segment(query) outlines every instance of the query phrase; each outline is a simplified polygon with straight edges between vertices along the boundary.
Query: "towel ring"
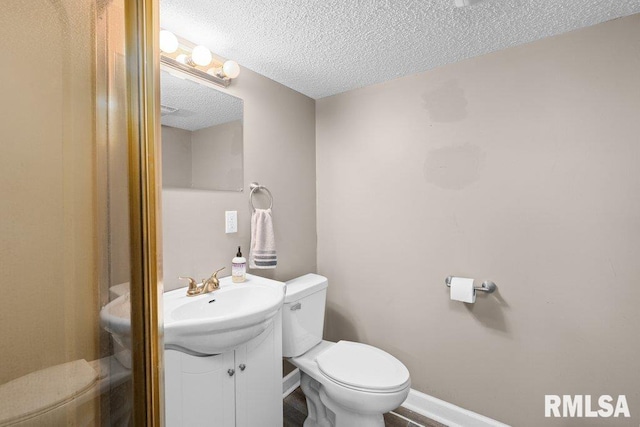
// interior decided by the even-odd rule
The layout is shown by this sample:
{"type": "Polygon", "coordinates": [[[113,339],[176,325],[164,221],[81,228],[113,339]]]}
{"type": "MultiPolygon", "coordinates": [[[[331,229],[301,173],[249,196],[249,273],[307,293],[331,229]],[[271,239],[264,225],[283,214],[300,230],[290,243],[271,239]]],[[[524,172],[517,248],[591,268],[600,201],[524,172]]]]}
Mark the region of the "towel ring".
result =
{"type": "Polygon", "coordinates": [[[256,182],[252,182],[250,185],[251,190],[249,195],[250,203],[250,204],[254,212],[256,209],[253,203],[253,196],[254,192],[262,190],[266,191],[270,199],[270,204],[268,209],[271,209],[273,205],[273,197],[270,191],[265,187],[261,185],[256,182]]]}

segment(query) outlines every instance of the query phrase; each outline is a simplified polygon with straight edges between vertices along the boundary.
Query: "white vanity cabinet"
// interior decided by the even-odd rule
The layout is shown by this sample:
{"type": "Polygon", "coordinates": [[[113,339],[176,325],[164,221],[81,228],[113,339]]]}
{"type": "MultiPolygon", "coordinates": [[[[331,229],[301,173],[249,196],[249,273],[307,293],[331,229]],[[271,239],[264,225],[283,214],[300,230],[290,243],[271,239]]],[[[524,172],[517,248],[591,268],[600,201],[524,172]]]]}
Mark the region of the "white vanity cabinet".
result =
{"type": "Polygon", "coordinates": [[[215,355],[199,357],[175,350],[165,350],[165,403],[166,423],[167,427],[183,427],[212,426],[229,427],[282,426],[282,335],[281,312],[279,312],[265,331],[256,337],[230,351],[215,355]]]}

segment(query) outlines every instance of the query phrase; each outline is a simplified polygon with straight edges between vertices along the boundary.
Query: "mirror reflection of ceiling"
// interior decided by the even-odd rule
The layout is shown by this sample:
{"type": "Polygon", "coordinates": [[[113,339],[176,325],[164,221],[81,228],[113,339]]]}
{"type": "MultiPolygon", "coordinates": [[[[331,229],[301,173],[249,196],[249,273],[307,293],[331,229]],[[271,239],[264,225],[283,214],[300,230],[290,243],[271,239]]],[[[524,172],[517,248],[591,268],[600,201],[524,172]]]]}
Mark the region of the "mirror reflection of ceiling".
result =
{"type": "Polygon", "coordinates": [[[233,121],[243,119],[243,105],[242,100],[194,81],[177,77],[163,70],[161,76],[161,87],[162,125],[193,131],[233,121]]]}
{"type": "Polygon", "coordinates": [[[355,1],[336,0],[264,1],[242,0],[160,0],[160,21],[162,27],[197,44],[203,44],[218,55],[236,60],[239,64],[313,98],[318,98],[424,71],[447,64],[640,12],[640,0],[469,0],[470,6],[457,8],[454,0],[355,1]]]}

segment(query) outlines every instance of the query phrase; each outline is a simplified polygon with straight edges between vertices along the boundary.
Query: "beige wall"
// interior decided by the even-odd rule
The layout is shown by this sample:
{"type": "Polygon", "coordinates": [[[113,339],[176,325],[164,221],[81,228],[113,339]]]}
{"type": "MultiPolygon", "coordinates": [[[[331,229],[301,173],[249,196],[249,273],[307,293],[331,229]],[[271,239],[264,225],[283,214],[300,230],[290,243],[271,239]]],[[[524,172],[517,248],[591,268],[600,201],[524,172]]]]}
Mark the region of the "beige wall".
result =
{"type": "Polygon", "coordinates": [[[606,420],[606,425],[638,425],[640,418],[640,309],[640,167],[640,14],[404,78],[319,100],[317,106],[318,271],[330,278],[326,335],[329,340],[354,339],[381,347],[400,358],[410,369],[413,388],[479,413],[518,426],[560,425],[603,426],[603,419],[544,420],[544,394],[626,394],[634,420],[606,420]],[[500,291],[493,296],[480,295],[475,306],[450,301],[444,279],[448,274],[495,280],[500,291]]]}
{"type": "Polygon", "coordinates": [[[243,140],[242,136],[243,124],[242,119],[229,122],[192,132],[192,175],[194,188],[211,188],[219,190],[241,190],[243,183],[243,140]]]}
{"type": "MultiPolygon", "coordinates": [[[[102,72],[106,75],[98,75],[98,97],[100,101],[100,83],[107,84],[107,123],[103,125],[99,121],[96,127],[98,131],[106,132],[106,144],[105,151],[98,154],[98,165],[108,163],[107,173],[102,175],[108,182],[98,184],[102,189],[107,188],[108,196],[104,202],[109,206],[99,209],[99,214],[108,211],[108,237],[100,243],[108,243],[108,250],[101,249],[102,256],[108,253],[107,263],[109,267],[108,287],[130,281],[129,185],[128,174],[129,149],[127,116],[124,108],[128,101],[128,93],[126,83],[124,8],[125,0],[111,1],[103,5],[106,9],[99,14],[98,25],[106,26],[104,35],[98,30],[98,41],[107,40],[105,56],[98,54],[99,60],[104,58],[105,64],[98,62],[97,67],[98,73],[102,72]]],[[[108,302],[108,291],[105,296],[105,284],[101,286],[102,293],[101,306],[108,302]]],[[[98,100],[98,107],[104,104],[98,100]]],[[[98,43],[99,49],[102,43],[98,43]]]]}
{"type": "MultiPolygon", "coordinates": [[[[316,269],[315,120],[315,104],[313,100],[247,69],[243,69],[239,78],[225,91],[244,100],[244,192],[234,192],[183,190],[163,190],[164,290],[187,286],[176,278],[181,275],[195,276],[198,280],[209,275],[218,268],[227,266],[221,276],[230,275],[231,260],[235,255],[238,245],[242,246],[244,255],[248,257],[250,234],[250,211],[248,199],[249,183],[255,180],[271,189],[274,199],[273,212],[279,263],[276,270],[260,270],[259,274],[284,281],[316,269]],[[224,234],[224,214],[225,210],[238,210],[239,233],[224,234]]],[[[258,198],[256,204],[264,207],[265,201],[258,198]]]]}
{"type": "Polygon", "coordinates": [[[243,127],[242,120],[233,121],[193,131],[186,130],[168,126],[162,126],[162,184],[164,188],[186,188],[241,191],[243,184],[243,142],[242,133],[243,127]]]}
{"type": "Polygon", "coordinates": [[[162,185],[166,188],[190,188],[192,180],[191,172],[192,166],[192,146],[191,142],[192,136],[192,132],[187,130],[166,126],[161,126],[162,150],[162,185]]]}
{"type": "Polygon", "coordinates": [[[3,60],[0,72],[2,99],[0,107],[0,278],[0,339],[1,344],[0,384],[39,369],[81,358],[92,360],[97,357],[98,302],[94,183],[95,178],[93,73],[95,40],[92,31],[95,13],[90,2],[36,2],[28,4],[12,0],[3,3],[0,15],[0,37],[3,41],[3,60]]]}

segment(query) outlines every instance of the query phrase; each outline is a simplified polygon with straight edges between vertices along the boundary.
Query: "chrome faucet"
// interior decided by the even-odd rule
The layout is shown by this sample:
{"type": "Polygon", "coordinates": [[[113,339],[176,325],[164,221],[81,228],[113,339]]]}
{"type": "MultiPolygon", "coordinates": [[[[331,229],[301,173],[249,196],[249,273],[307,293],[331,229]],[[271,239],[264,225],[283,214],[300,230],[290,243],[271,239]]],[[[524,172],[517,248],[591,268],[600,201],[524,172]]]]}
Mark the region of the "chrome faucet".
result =
{"type": "Polygon", "coordinates": [[[179,277],[180,280],[189,280],[189,286],[187,291],[187,295],[189,297],[212,292],[219,289],[219,280],[217,277],[217,273],[224,270],[225,266],[216,271],[207,279],[202,279],[202,283],[199,287],[197,283],[192,277],[179,277]]]}

